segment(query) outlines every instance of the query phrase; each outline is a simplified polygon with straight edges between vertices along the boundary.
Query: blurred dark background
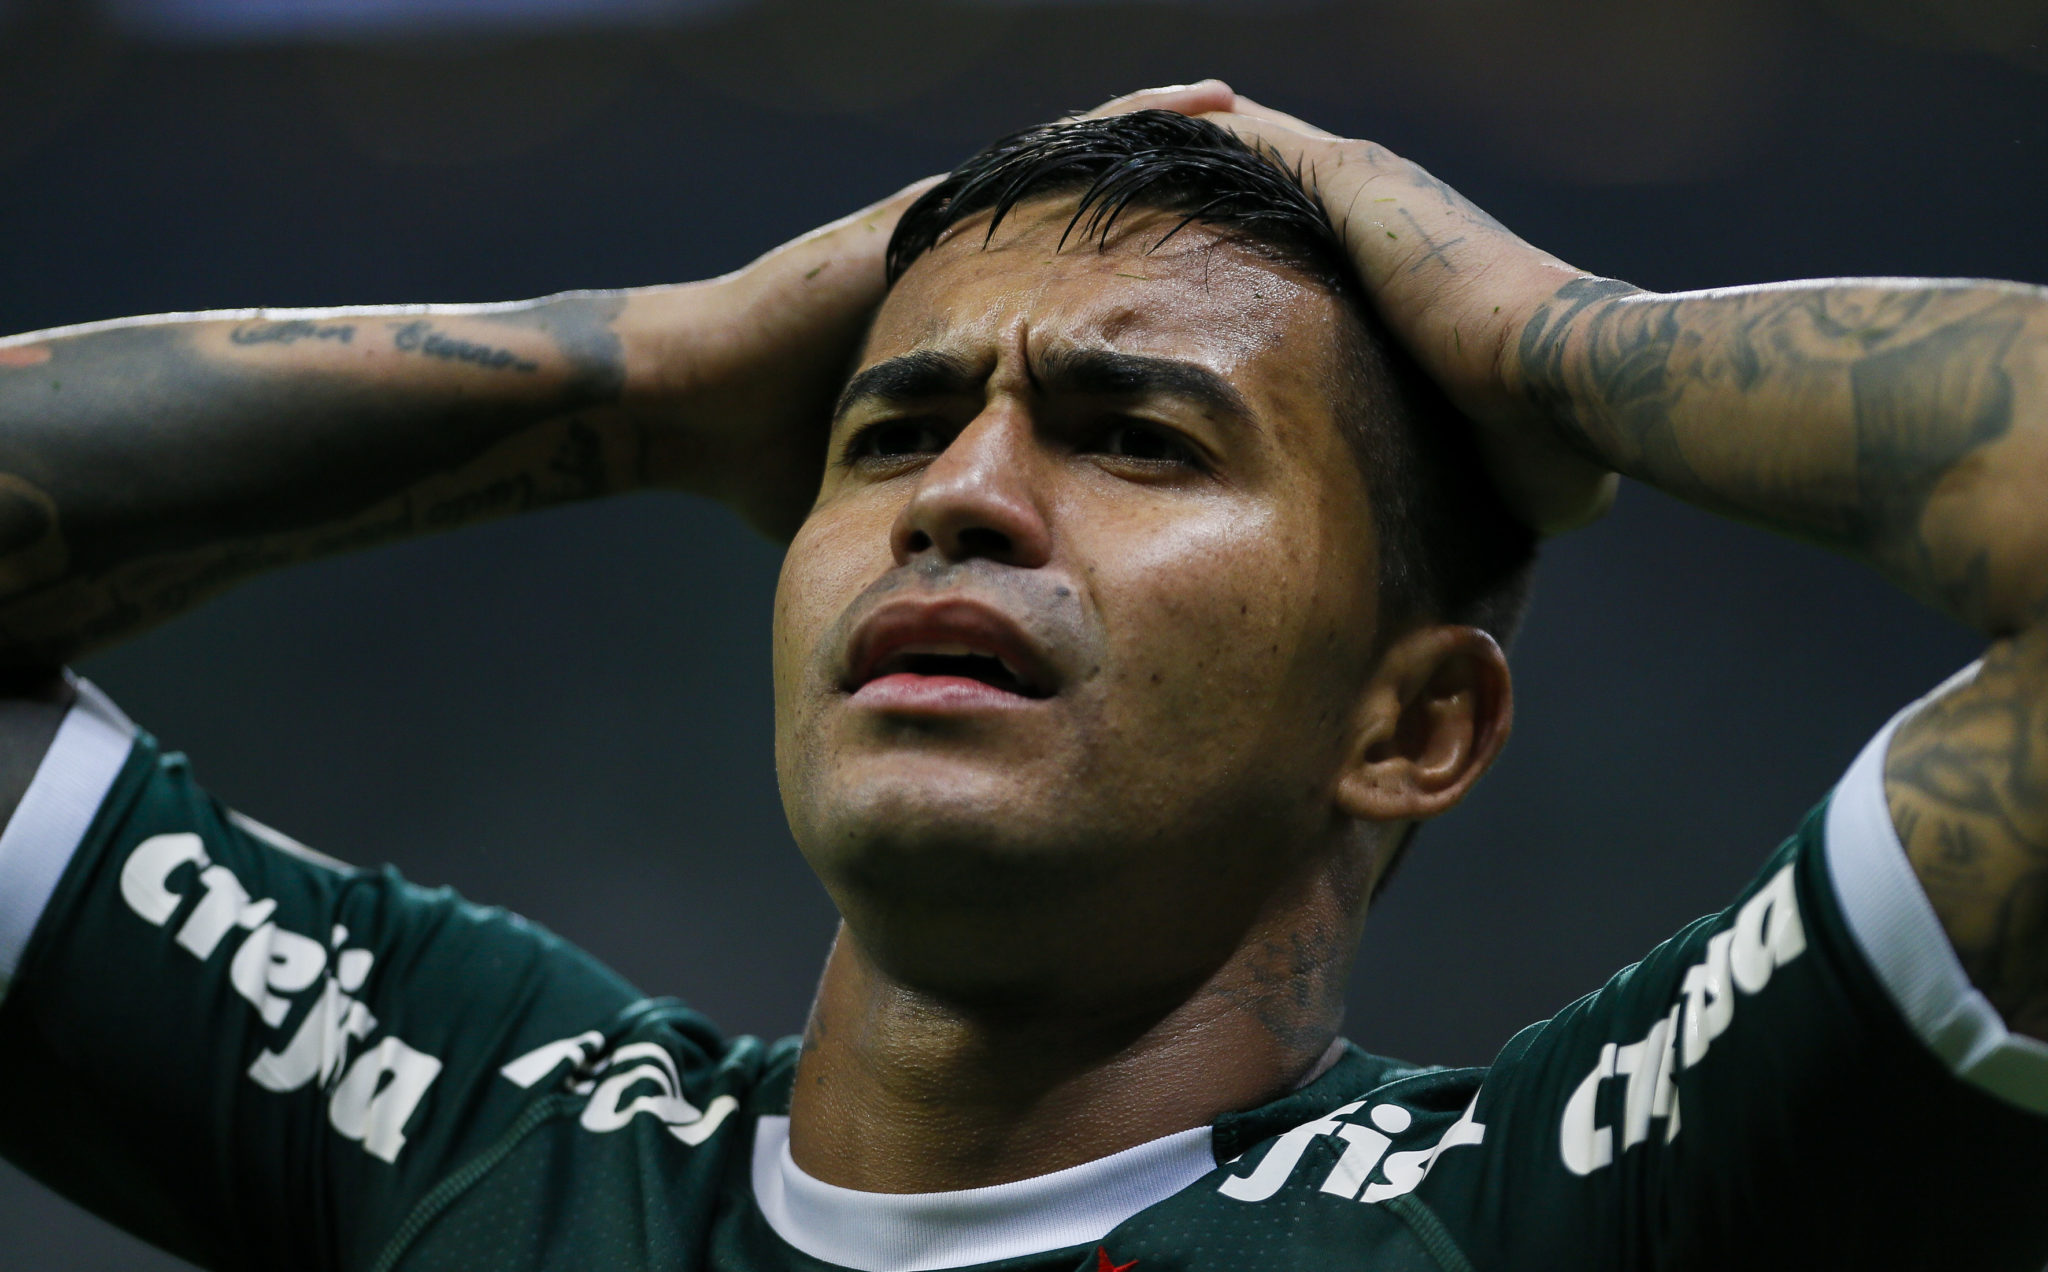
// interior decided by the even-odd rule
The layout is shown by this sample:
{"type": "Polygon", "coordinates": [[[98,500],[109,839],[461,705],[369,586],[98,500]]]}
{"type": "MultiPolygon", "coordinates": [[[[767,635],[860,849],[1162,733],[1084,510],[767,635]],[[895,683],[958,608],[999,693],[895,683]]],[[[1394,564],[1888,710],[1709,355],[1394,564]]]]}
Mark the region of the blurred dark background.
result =
{"type": "MultiPolygon", "coordinates": [[[[1666,290],[1830,274],[1979,275],[2048,281],[2048,9],[2035,0],[1360,0],[1349,3],[561,0],[0,0],[0,330],[17,331],[134,313],[233,306],[489,299],[708,276],[966,154],[1000,132],[1143,85],[1216,74],[1266,102],[1414,155],[1532,240],[1583,266],[1666,290]]],[[[653,991],[687,996],[735,1031],[787,1033],[799,1026],[833,916],[790,845],[771,776],[767,625],[777,554],[713,506],[640,495],[269,577],[83,668],[235,805],[343,858],[381,861],[545,920],[653,991]]],[[[1369,929],[1348,1028],[1368,1048],[1424,1060],[1482,1063],[1513,1030],[1584,993],[1686,920],[1722,904],[1892,711],[1975,654],[1972,636],[1896,597],[1870,573],[1631,488],[1607,522],[1550,546],[1519,663],[1517,739],[1479,796],[1425,836],[1369,929]]],[[[178,1268],[0,1166],[0,1268],[13,1272],[178,1268]]]]}

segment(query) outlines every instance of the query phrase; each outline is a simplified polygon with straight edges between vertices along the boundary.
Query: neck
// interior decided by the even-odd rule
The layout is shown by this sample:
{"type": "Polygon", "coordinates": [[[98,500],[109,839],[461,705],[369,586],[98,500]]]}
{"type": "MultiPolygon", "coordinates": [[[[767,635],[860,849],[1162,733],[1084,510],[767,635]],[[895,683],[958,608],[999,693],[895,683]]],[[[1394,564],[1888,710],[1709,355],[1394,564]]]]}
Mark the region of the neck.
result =
{"type": "Polygon", "coordinates": [[[1011,1010],[975,1006],[917,989],[882,970],[844,926],[828,961],[809,1025],[791,1100],[791,1151],[799,1167],[827,1183],[870,1192],[930,1192],[989,1186],[1075,1166],[1264,1102],[1302,1083],[1334,1049],[1356,924],[1338,914],[1295,915],[1282,927],[1257,930],[1191,992],[1133,996],[1129,1002],[1064,1009],[1057,1001],[1011,1010]]]}

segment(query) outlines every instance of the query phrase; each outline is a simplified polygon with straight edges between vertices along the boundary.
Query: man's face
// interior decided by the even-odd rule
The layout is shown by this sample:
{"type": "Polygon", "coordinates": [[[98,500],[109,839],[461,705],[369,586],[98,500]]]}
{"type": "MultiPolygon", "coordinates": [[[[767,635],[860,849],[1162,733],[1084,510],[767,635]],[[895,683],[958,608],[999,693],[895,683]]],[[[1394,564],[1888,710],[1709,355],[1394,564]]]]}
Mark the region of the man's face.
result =
{"type": "Polygon", "coordinates": [[[1347,317],[1334,297],[1193,224],[1148,253],[1177,217],[1128,212],[1106,251],[1079,239],[1057,250],[1072,204],[1049,200],[1019,207],[984,248],[985,218],[968,221],[908,271],[885,302],[834,425],[821,495],[783,563],[775,617],[776,754],[784,801],[796,838],[862,940],[973,979],[1042,957],[1044,918],[1064,913],[1091,926],[1105,912],[1146,941],[1070,930],[1055,939],[1104,949],[1142,976],[1154,942],[1227,943],[1340,820],[1330,801],[1373,645],[1374,552],[1364,483],[1328,400],[1347,317]],[[1016,928],[1015,949],[988,933],[1016,928]]]}

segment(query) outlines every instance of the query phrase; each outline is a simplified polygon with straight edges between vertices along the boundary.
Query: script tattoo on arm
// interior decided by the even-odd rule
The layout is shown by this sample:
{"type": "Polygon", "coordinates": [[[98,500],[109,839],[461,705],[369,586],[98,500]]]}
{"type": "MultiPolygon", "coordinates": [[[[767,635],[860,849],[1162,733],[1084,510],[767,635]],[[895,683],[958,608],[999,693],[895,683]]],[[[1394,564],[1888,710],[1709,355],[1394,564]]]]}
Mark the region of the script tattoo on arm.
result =
{"type": "Polygon", "coordinates": [[[332,553],[631,487],[638,479],[644,445],[616,413],[626,373],[616,322],[624,301],[612,294],[573,294],[524,305],[429,313],[364,311],[312,317],[145,320],[74,329],[0,347],[0,670],[46,667],[159,622],[255,572],[332,553]]]}
{"type": "Polygon", "coordinates": [[[508,370],[530,374],[540,370],[538,362],[521,357],[509,349],[465,340],[438,332],[428,320],[414,320],[407,322],[390,324],[393,329],[392,344],[397,350],[447,361],[461,362],[490,370],[508,370]]]}
{"type": "Polygon", "coordinates": [[[305,340],[331,341],[346,344],[353,342],[356,328],[353,323],[321,323],[304,320],[288,320],[275,322],[260,322],[237,325],[229,333],[229,340],[236,345],[290,344],[305,340]]]}
{"type": "Polygon", "coordinates": [[[2048,499],[2048,292],[2011,284],[1896,281],[1796,285],[1674,297],[1649,296],[1604,279],[1566,285],[1524,330],[1518,353],[1537,401],[1565,438],[1611,467],[1713,509],[1822,543],[1871,562],[1908,590],[1994,638],[1973,679],[1940,695],[1901,726],[1892,743],[1885,780],[1892,816],[1916,873],[1972,979],[2014,1027],[2048,1039],[2048,499]]]}

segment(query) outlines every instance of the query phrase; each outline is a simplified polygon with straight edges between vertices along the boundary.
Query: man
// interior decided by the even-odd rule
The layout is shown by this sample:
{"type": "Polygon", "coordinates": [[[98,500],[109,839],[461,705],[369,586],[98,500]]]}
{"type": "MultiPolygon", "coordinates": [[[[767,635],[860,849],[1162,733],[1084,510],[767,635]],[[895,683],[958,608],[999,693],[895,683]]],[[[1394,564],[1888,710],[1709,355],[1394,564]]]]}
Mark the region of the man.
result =
{"type": "Polygon", "coordinates": [[[1219,114],[1232,131],[1158,112],[1058,124],[1004,141],[946,178],[706,285],[476,310],[203,316],[40,333],[0,345],[9,745],[19,798],[0,843],[0,1077],[10,1092],[0,1143],[24,1167],[187,1258],[222,1267],[1222,1268],[2031,1267],[2048,1258],[2048,1065],[2042,752],[2048,568],[2038,511],[2048,318],[2040,292],[1998,283],[1839,282],[1663,298],[1587,276],[1527,246],[1416,167],[1201,85],[1113,104],[1219,114]],[[790,541],[775,613],[778,766],[792,830],[845,917],[801,1045],[728,1039],[516,919],[328,860],[216,805],[95,691],[53,673],[64,657],[157,620],[249,571],[450,522],[653,482],[712,493],[790,541]],[[1473,1070],[1423,1070],[1365,1054],[1336,1036],[1343,976],[1367,903],[1416,825],[1457,803],[1500,749],[1511,717],[1504,656],[1534,528],[1553,532],[1598,515],[1619,473],[1862,556],[1993,639],[1985,660],[1887,728],[1741,897],[1473,1070]],[[837,389],[820,480],[815,420],[837,389]],[[1476,455],[1438,391],[1478,427],[1476,455]]]}

